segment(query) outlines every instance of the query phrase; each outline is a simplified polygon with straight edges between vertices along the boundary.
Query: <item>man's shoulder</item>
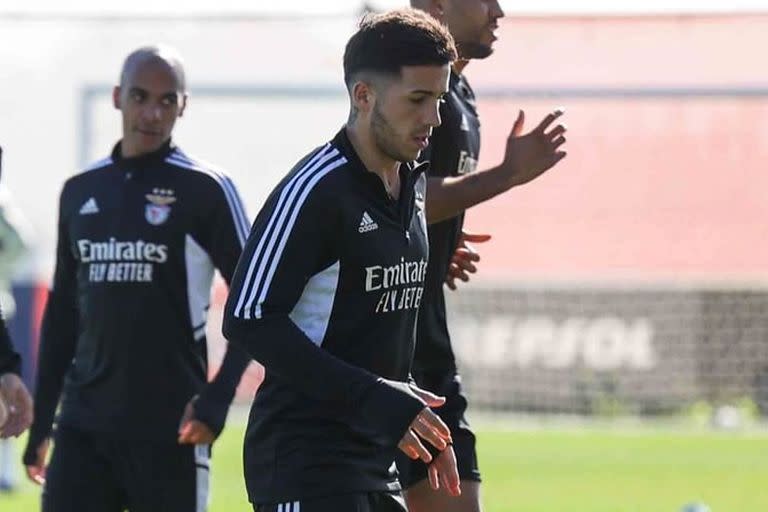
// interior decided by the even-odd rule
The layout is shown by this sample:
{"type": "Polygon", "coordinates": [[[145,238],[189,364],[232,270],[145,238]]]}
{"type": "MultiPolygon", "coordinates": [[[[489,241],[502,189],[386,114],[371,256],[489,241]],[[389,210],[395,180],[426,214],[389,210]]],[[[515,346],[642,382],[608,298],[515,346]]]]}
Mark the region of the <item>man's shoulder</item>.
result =
{"type": "Polygon", "coordinates": [[[289,189],[298,193],[318,193],[327,189],[330,184],[338,185],[339,181],[344,181],[350,175],[339,171],[351,165],[349,160],[339,147],[330,142],[312,150],[298,161],[280,184],[280,188],[289,189]]]}
{"type": "Polygon", "coordinates": [[[226,198],[227,202],[240,202],[239,193],[233,180],[228,173],[221,167],[191,155],[175,147],[165,159],[164,163],[173,174],[173,181],[186,190],[196,194],[208,195],[213,194],[220,194],[220,197],[226,198]]]}
{"type": "Polygon", "coordinates": [[[213,184],[220,184],[226,181],[232,181],[228,173],[221,167],[208,161],[202,159],[191,155],[178,148],[174,148],[166,157],[164,161],[171,169],[181,171],[179,176],[189,177],[213,184]]]}
{"type": "Polygon", "coordinates": [[[80,187],[86,186],[104,175],[104,171],[111,169],[114,165],[114,160],[110,157],[106,157],[89,164],[71,176],[64,182],[63,193],[67,193],[80,187]]]}

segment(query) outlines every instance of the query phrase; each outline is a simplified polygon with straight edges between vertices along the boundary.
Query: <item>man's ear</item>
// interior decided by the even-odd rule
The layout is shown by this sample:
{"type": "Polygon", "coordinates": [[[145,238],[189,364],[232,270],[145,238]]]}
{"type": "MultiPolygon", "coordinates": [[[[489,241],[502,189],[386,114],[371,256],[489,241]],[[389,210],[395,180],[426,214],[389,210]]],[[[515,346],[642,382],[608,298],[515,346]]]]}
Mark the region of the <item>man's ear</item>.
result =
{"type": "Polygon", "coordinates": [[[184,113],[188,103],[188,99],[189,97],[187,93],[184,93],[181,98],[180,102],[180,106],[179,110],[178,117],[182,117],[184,113]]]}
{"type": "Polygon", "coordinates": [[[121,87],[118,85],[113,88],[113,89],[112,95],[113,105],[115,109],[121,110],[121,87]]]}
{"type": "Polygon", "coordinates": [[[360,112],[370,112],[372,109],[376,95],[374,90],[369,81],[359,80],[352,85],[351,94],[352,106],[360,112]]]}

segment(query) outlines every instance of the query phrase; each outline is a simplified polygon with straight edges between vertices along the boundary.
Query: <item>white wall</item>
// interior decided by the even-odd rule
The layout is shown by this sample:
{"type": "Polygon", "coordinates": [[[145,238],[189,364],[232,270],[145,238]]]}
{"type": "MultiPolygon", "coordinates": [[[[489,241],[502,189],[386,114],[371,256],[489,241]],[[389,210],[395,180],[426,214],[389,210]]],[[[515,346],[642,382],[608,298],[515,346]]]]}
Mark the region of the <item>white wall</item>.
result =
{"type": "Polygon", "coordinates": [[[4,42],[0,47],[0,143],[5,149],[3,178],[28,216],[37,235],[40,250],[39,265],[43,277],[50,272],[55,241],[56,207],[61,184],[80,167],[79,151],[85,146],[91,159],[103,158],[119,137],[120,113],[112,109],[107,94],[97,97],[85,107],[95,129],[87,140],[81,131],[84,87],[98,85],[107,89],[117,78],[124,55],[139,45],[161,41],[177,47],[185,57],[192,97],[188,113],[179,123],[175,138],[187,151],[228,169],[240,187],[252,216],[272,186],[306,151],[330,138],[345,120],[347,105],[342,82],[341,61],[343,46],[354,27],[353,17],[333,20],[212,22],[112,21],[16,21],[0,18],[0,34],[4,42]],[[246,86],[289,85],[299,90],[319,86],[337,95],[297,98],[195,96],[195,89],[210,86],[246,86]]]}

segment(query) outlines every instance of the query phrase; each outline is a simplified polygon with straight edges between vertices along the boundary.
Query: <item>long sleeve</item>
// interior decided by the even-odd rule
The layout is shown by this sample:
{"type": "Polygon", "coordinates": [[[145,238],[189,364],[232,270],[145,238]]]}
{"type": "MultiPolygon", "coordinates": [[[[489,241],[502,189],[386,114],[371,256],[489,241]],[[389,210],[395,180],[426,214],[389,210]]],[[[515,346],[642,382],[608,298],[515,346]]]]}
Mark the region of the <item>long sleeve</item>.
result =
{"type": "Polygon", "coordinates": [[[410,391],[407,384],[388,381],[344,361],[318,346],[320,340],[312,340],[290,317],[309,280],[338,262],[337,234],[340,227],[334,194],[318,192],[309,185],[302,195],[292,194],[290,185],[285,183],[274,192],[257,218],[234,277],[224,316],[224,334],[229,340],[238,342],[271,373],[308,397],[344,411],[360,426],[388,444],[396,444],[423,405],[410,391]]]}
{"type": "MultiPolygon", "coordinates": [[[[216,174],[218,185],[213,201],[213,212],[200,227],[200,238],[206,251],[229,286],[250,227],[247,215],[238,191],[230,178],[222,174],[216,174]]],[[[204,423],[218,435],[224,427],[228,410],[242,376],[252,359],[240,345],[228,343],[222,363],[215,377],[204,389],[195,403],[195,417],[204,423]]]]}
{"type": "Polygon", "coordinates": [[[76,348],[78,317],[76,301],[76,281],[77,263],[71,251],[64,209],[65,186],[60,202],[58,230],[57,257],[52,289],[50,291],[43,318],[38,359],[38,366],[34,402],[34,421],[31,427],[27,448],[24,457],[26,462],[34,461],[36,448],[51,432],[53,421],[62,391],[64,378],[71,364],[76,348]]]}
{"type": "Polygon", "coordinates": [[[20,356],[14,351],[2,313],[0,313],[0,375],[7,373],[11,373],[20,374],[20,356]]]}

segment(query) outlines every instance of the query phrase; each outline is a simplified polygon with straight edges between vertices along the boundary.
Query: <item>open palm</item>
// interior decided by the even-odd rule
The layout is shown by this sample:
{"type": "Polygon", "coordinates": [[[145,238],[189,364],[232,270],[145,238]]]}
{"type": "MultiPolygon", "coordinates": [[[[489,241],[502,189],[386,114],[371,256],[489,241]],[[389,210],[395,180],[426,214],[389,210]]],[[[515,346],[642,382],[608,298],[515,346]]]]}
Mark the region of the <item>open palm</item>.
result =
{"type": "Polygon", "coordinates": [[[552,130],[547,131],[555,121],[563,115],[563,111],[558,109],[546,116],[535,129],[524,135],[525,113],[521,110],[514,124],[507,141],[505,157],[502,165],[509,171],[513,186],[521,185],[530,182],[554,166],[568,154],[559,148],[566,142],[565,133],[567,128],[562,124],[557,124],[552,130]]]}

